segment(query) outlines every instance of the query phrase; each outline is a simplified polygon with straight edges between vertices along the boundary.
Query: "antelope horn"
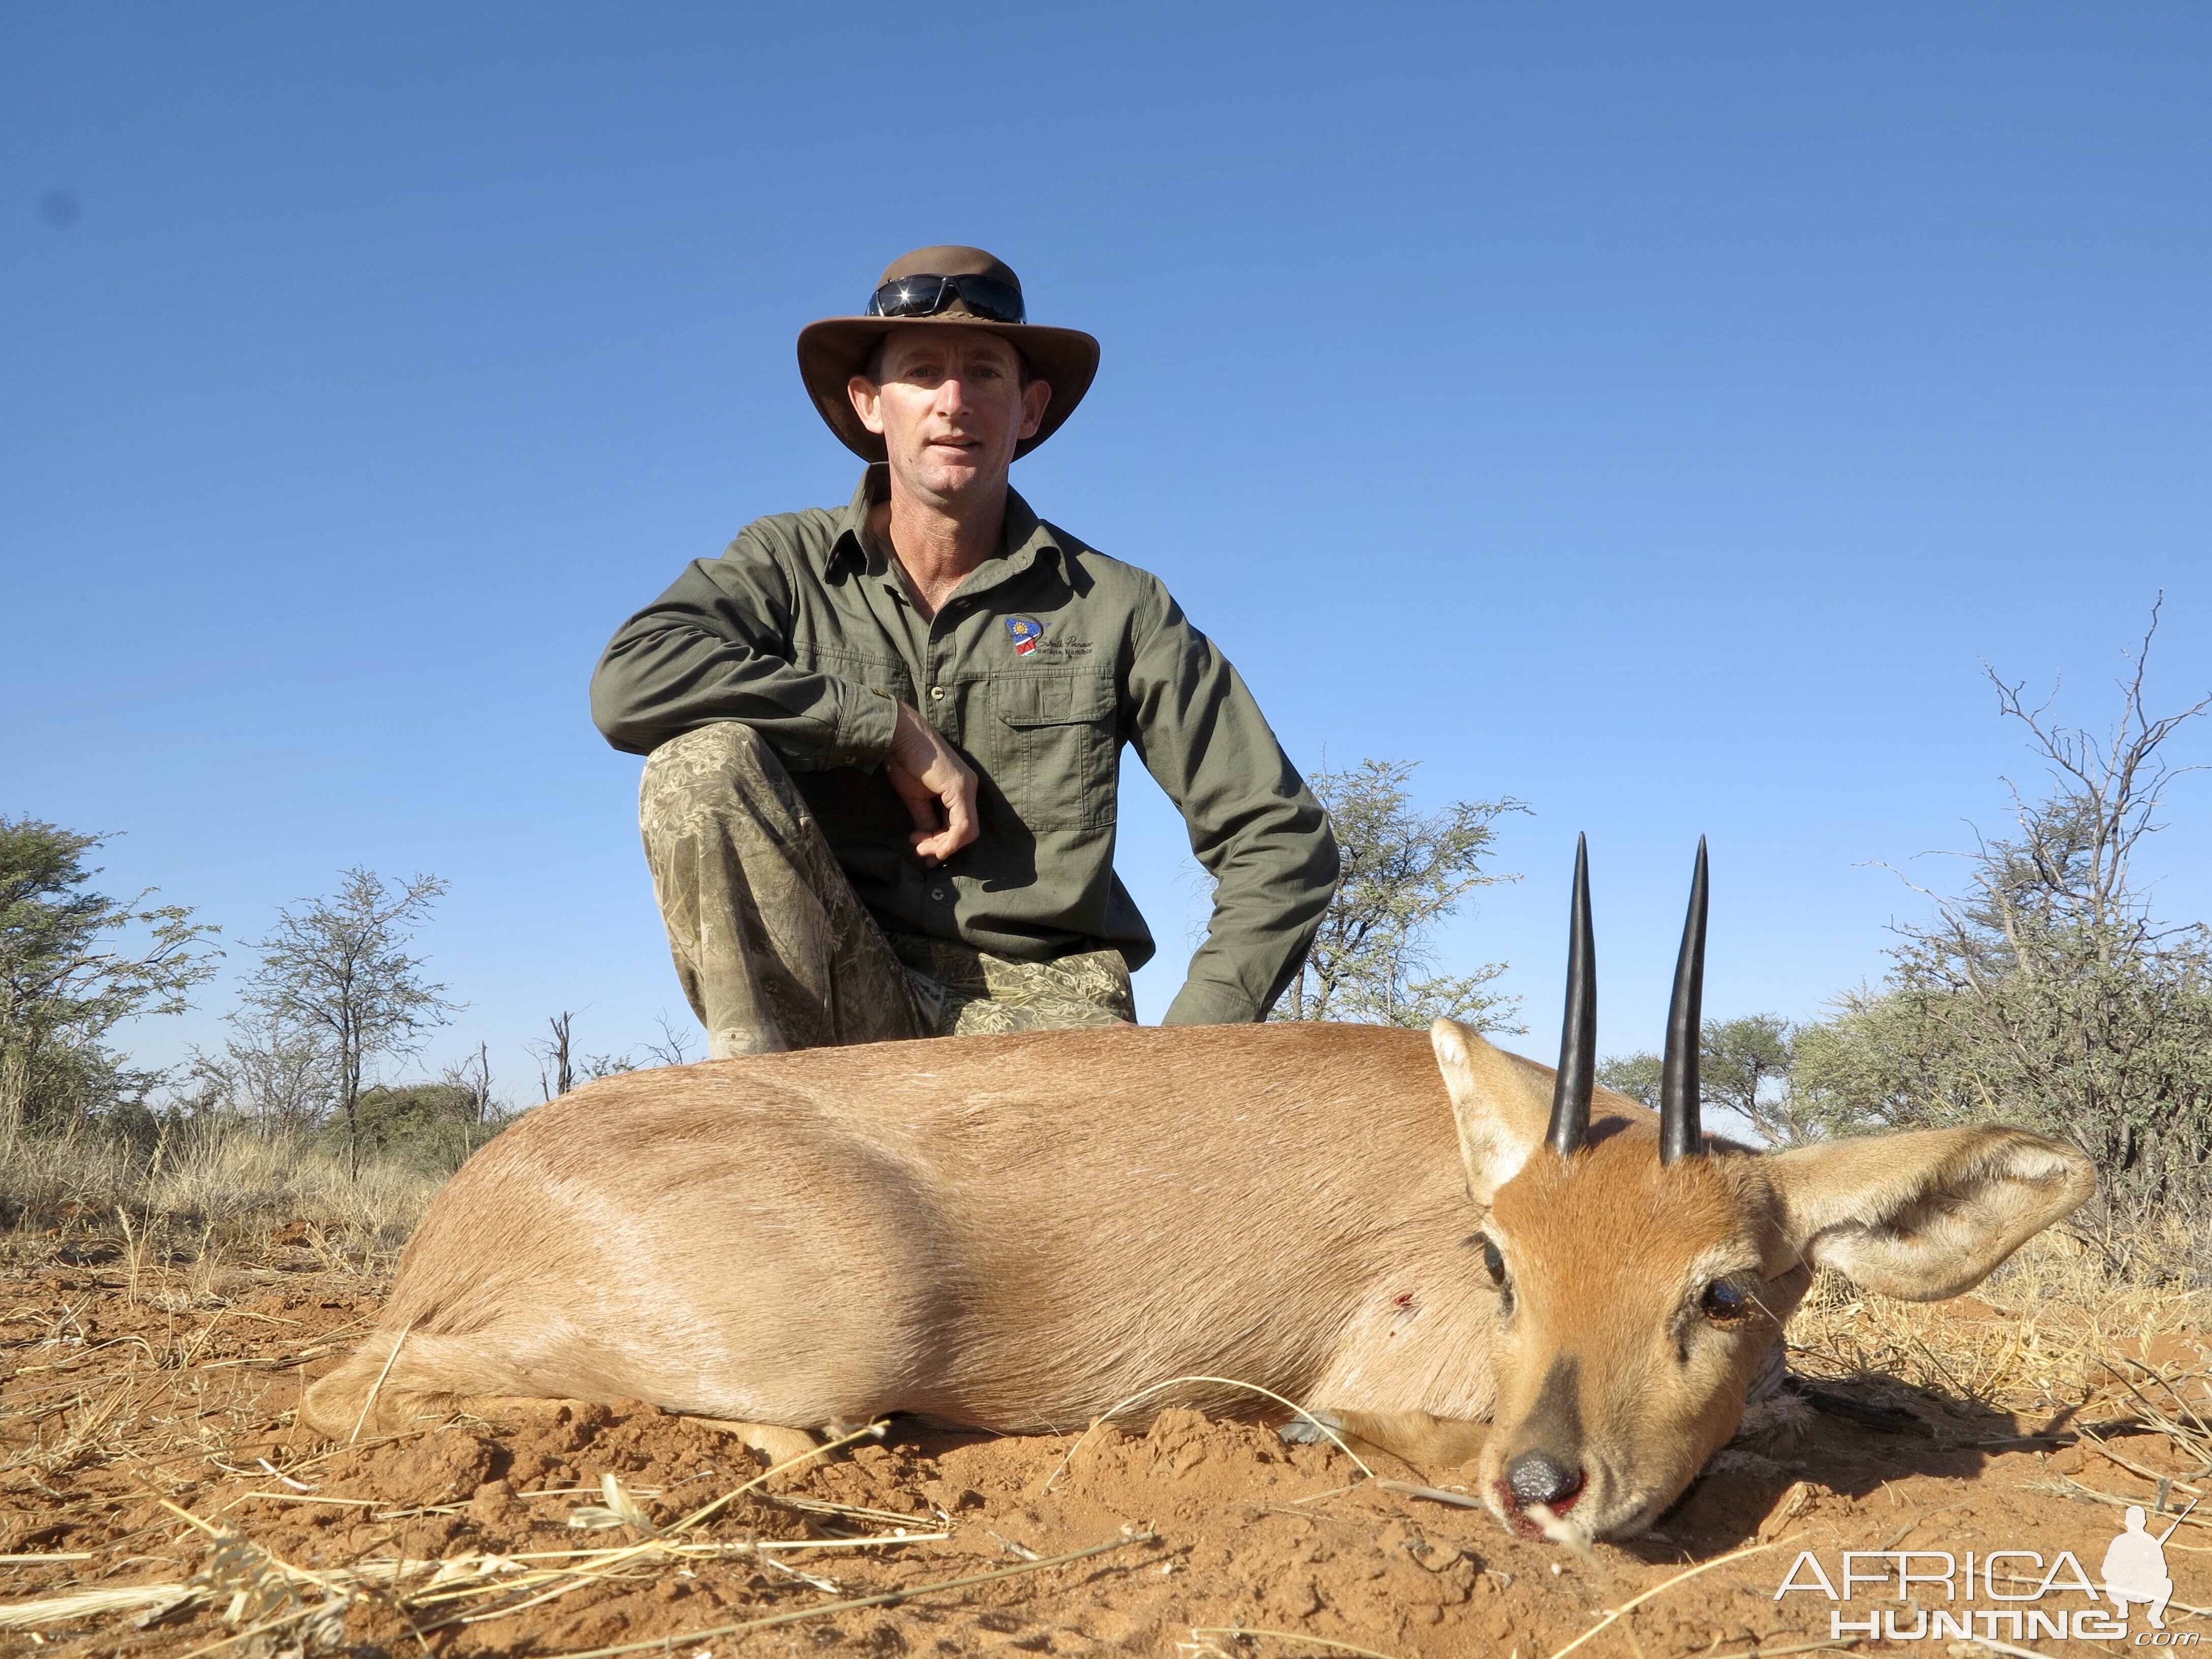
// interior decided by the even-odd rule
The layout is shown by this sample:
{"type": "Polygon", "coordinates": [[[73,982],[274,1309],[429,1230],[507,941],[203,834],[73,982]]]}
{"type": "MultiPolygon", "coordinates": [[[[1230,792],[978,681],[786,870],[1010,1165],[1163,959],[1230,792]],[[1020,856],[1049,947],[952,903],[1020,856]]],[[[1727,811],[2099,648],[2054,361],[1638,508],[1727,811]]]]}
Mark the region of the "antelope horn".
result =
{"type": "Polygon", "coordinates": [[[1702,990],[1708,907],[1708,869],[1705,841],[1700,838],[1668,1023],[1661,1093],[1661,1163],[1704,1152],[1699,1115],[1701,1091],[1699,1072],[1702,990]]]}
{"type": "Polygon", "coordinates": [[[1595,1049],[1595,968],[1585,836],[1578,836],[1571,920],[1571,941],[1561,1048],[1548,1135],[1549,1145],[1562,1156],[1571,1154],[1585,1144],[1591,1111],[1595,1049]]]}

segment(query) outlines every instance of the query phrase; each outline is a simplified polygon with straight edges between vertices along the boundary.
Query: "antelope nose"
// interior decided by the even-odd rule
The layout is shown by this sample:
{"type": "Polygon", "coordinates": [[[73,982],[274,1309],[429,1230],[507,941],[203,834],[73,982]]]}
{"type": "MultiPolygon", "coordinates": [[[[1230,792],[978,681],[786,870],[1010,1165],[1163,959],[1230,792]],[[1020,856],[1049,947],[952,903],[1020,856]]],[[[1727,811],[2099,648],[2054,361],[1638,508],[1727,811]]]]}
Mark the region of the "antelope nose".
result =
{"type": "Polygon", "coordinates": [[[1506,1469],[1508,1485],[1518,1505],[1540,1504],[1557,1509],[1578,1492],[1583,1481],[1581,1474],[1544,1450],[1530,1450],[1514,1459],[1506,1469]]]}

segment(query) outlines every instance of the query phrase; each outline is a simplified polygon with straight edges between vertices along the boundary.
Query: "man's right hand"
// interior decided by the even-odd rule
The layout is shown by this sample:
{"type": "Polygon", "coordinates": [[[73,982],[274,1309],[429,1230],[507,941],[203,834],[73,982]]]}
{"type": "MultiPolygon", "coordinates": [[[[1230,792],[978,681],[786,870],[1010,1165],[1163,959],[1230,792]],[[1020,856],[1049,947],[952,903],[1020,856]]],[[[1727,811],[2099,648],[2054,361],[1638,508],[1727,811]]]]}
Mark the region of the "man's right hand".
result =
{"type": "Polygon", "coordinates": [[[934,867],[976,839],[976,775],[945,739],[913,708],[902,702],[898,707],[896,730],[883,763],[888,779],[907,805],[916,828],[909,840],[926,866],[934,867]]]}

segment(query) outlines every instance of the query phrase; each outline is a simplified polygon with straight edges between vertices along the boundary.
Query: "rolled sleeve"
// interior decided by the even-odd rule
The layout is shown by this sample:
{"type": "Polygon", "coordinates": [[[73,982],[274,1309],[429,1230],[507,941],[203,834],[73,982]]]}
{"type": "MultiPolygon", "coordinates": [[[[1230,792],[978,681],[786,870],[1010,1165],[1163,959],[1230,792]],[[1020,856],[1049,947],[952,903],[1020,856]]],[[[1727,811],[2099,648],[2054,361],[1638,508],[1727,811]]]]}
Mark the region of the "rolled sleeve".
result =
{"type": "Polygon", "coordinates": [[[852,765],[872,771],[890,750],[896,732],[898,703],[889,693],[838,678],[836,682],[846,701],[840,713],[833,756],[820,762],[823,766],[852,765]]]}
{"type": "Polygon", "coordinates": [[[641,755],[684,732],[716,721],[739,721],[759,731],[790,769],[802,770],[853,766],[872,770],[889,750],[896,727],[897,705],[886,692],[839,676],[800,667],[793,661],[790,580],[772,551],[741,538],[721,560],[694,562],[659,599],[622,625],[603,653],[592,678],[591,700],[594,721],[613,747],[641,755]]]}

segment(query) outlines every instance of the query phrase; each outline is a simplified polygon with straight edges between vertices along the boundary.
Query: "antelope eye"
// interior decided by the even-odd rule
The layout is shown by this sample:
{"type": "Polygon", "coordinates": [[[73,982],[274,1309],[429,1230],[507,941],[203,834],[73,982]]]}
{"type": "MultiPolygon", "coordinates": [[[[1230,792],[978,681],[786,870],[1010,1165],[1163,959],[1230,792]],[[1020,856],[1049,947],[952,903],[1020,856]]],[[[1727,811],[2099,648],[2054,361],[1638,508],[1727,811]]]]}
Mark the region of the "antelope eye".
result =
{"type": "Polygon", "coordinates": [[[1707,1318],[1719,1323],[1730,1323],[1747,1316],[1756,1306],[1753,1297],[1740,1285],[1731,1280],[1716,1280],[1707,1286],[1701,1297],[1700,1310],[1707,1318]]]}
{"type": "Polygon", "coordinates": [[[1502,1285],[1505,1279],[1505,1270],[1502,1255],[1493,1242],[1486,1235],[1477,1234],[1474,1242],[1479,1245],[1486,1267],[1494,1284],[1502,1285]]]}

